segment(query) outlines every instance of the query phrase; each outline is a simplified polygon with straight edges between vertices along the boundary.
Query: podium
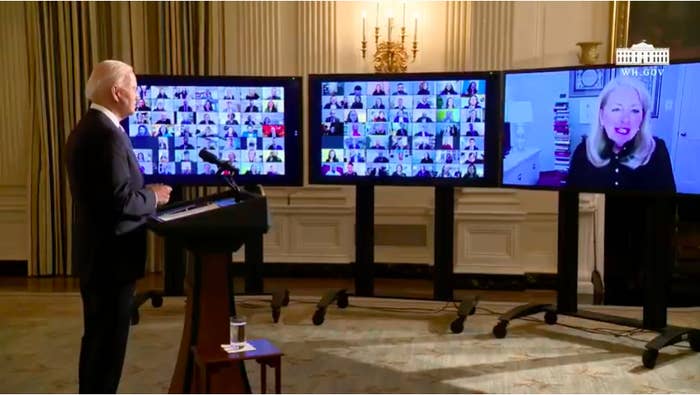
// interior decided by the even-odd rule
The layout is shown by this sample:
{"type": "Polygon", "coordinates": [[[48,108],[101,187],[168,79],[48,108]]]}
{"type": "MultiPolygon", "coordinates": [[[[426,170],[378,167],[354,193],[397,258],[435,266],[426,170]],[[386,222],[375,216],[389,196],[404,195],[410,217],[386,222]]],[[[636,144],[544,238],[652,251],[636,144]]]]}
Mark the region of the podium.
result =
{"type": "MultiPolygon", "coordinates": [[[[194,357],[191,351],[193,346],[210,349],[229,342],[229,317],[235,315],[235,303],[230,265],[232,253],[236,251],[252,236],[265,234],[270,227],[267,200],[261,186],[256,191],[236,190],[169,205],[160,210],[148,220],[148,225],[153,231],[190,251],[195,257],[193,265],[187,269],[185,281],[186,309],[184,326],[176,364],[169,389],[169,393],[196,393],[200,383],[194,382],[194,357]]],[[[209,387],[213,393],[250,393],[251,389],[243,362],[213,372],[209,379],[209,387]]]]}

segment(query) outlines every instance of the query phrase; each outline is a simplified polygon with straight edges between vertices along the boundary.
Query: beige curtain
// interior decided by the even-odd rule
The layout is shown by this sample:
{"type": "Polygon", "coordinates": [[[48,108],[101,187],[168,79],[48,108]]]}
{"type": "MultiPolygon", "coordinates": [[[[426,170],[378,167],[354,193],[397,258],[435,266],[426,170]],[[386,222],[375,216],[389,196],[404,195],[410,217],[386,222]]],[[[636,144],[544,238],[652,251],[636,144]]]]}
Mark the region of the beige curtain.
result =
{"type": "Polygon", "coordinates": [[[86,107],[83,91],[84,83],[89,72],[90,66],[99,55],[100,46],[96,40],[99,17],[98,4],[94,3],[27,3],[26,21],[30,63],[32,67],[29,88],[32,117],[29,129],[31,133],[31,164],[29,185],[31,229],[30,261],[28,271],[30,275],[60,275],[72,273],[69,262],[70,252],[70,201],[63,164],[64,158],[62,150],[67,135],[86,107]]]}
{"type": "Polygon", "coordinates": [[[220,42],[211,27],[218,23],[207,23],[214,19],[212,10],[221,6],[217,3],[197,2],[132,3],[120,2],[26,2],[26,28],[30,66],[30,105],[32,117],[28,132],[31,136],[31,164],[29,187],[31,230],[29,276],[70,275],[74,273],[71,263],[71,204],[64,164],[63,146],[70,131],[86,109],[88,104],[84,97],[84,85],[94,63],[109,58],[121,59],[134,65],[137,73],[205,74],[220,71],[220,60],[211,56],[220,54],[220,42]]]}

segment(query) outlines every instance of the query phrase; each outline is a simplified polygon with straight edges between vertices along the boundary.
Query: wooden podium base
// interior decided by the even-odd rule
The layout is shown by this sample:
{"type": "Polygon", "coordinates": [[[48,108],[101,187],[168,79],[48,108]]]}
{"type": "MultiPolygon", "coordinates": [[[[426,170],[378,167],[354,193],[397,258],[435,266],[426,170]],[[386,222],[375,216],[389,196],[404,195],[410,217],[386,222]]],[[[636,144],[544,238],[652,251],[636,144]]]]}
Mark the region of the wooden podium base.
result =
{"type": "MultiPolygon", "coordinates": [[[[168,393],[197,393],[199,386],[194,377],[194,357],[191,350],[193,346],[211,349],[229,342],[229,317],[235,314],[235,304],[229,268],[231,253],[205,253],[196,252],[196,261],[187,274],[185,285],[186,305],[185,322],[176,365],[168,393]]],[[[241,361],[220,369],[212,373],[209,379],[209,387],[212,393],[252,393],[244,365],[241,361]]]]}

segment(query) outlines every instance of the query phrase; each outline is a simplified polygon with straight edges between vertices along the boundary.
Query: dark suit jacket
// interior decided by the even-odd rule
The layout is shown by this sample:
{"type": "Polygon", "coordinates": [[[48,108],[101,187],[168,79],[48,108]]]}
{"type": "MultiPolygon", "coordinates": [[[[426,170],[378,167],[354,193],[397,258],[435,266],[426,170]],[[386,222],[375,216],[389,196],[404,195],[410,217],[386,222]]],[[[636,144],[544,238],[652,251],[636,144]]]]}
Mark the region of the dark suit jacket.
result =
{"type": "Polygon", "coordinates": [[[67,167],[71,192],[74,204],[73,258],[80,275],[81,281],[103,283],[132,281],[144,275],[146,252],[146,230],[144,226],[146,216],[155,212],[156,204],[155,193],[143,187],[143,179],[128,136],[113,124],[106,115],[95,109],[89,109],[71,133],[66,144],[67,167]]]}

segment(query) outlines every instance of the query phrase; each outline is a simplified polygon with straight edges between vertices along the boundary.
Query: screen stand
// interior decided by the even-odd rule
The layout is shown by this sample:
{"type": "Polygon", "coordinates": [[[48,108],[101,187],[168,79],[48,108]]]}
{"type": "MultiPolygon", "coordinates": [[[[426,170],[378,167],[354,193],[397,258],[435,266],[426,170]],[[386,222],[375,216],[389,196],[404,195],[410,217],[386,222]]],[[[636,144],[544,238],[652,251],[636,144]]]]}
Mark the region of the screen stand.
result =
{"type": "MultiPolygon", "coordinates": [[[[184,296],[184,283],[186,267],[184,258],[186,253],[185,249],[177,243],[168,240],[166,237],[164,243],[164,288],[165,296],[184,296]]],[[[171,192],[171,201],[183,201],[183,186],[174,186],[171,192]]]]}
{"type": "Polygon", "coordinates": [[[357,296],[374,296],[374,186],[368,185],[357,185],[356,190],[355,235],[355,261],[354,265],[355,289],[357,296]]]}
{"type": "MultiPolygon", "coordinates": [[[[157,308],[162,306],[164,296],[184,296],[185,262],[185,250],[178,243],[174,243],[166,238],[164,238],[164,263],[163,267],[164,275],[164,286],[163,290],[153,289],[134,294],[131,313],[131,325],[137,325],[140,320],[139,308],[150,299],[153,307],[157,308]]],[[[173,186],[170,196],[172,201],[181,201],[183,195],[182,186],[173,186]]]]}
{"type": "MultiPolygon", "coordinates": [[[[244,294],[238,295],[265,295],[263,278],[264,250],[263,234],[252,234],[245,241],[244,260],[245,264],[245,273],[244,294]]],[[[278,323],[281,313],[281,307],[288,306],[290,299],[290,294],[287,288],[272,290],[270,305],[272,313],[273,322],[278,323]]],[[[223,177],[238,199],[242,194],[246,194],[250,192],[265,196],[263,188],[259,185],[248,185],[241,190],[239,186],[235,183],[233,176],[222,175],[220,170],[218,174],[223,177]]]]}
{"type": "MultiPolygon", "coordinates": [[[[454,301],[454,286],[453,282],[454,266],[454,188],[450,186],[436,186],[434,190],[434,241],[433,300],[454,301]]],[[[478,301],[478,297],[467,297],[460,302],[456,319],[451,323],[450,328],[453,333],[462,333],[466,316],[474,314],[478,301]]]]}
{"type": "Polygon", "coordinates": [[[452,279],[453,272],[454,224],[454,191],[453,187],[447,186],[436,186],[434,190],[434,263],[433,278],[434,282],[433,291],[433,299],[446,301],[453,300],[454,293],[452,279]]]}
{"type": "MultiPolygon", "coordinates": [[[[355,296],[374,296],[374,185],[356,185],[355,202],[355,261],[352,266],[355,285],[355,296]]],[[[336,301],[338,308],[344,308],[348,306],[348,294],[347,289],[328,290],[319,302],[312,318],[312,322],[316,325],[321,325],[324,321],[326,311],[329,305],[336,301]]]]}
{"type": "Polygon", "coordinates": [[[251,235],[245,242],[245,289],[245,294],[258,294],[262,293],[264,288],[262,275],[263,257],[263,234],[257,234],[255,235],[251,235]]]}
{"type": "Polygon", "coordinates": [[[518,306],[500,316],[499,322],[493,329],[493,335],[498,338],[506,337],[506,327],[511,320],[543,312],[545,322],[550,325],[556,324],[558,314],[654,331],[660,334],[647,343],[642,358],[643,365],[649,369],[654,368],[659,349],[686,340],[694,351],[700,351],[700,329],[670,326],[666,325],[666,292],[669,281],[669,268],[673,262],[672,239],[675,220],[673,214],[673,198],[663,197],[643,197],[646,235],[645,240],[640,240],[639,247],[645,249],[646,262],[642,262],[645,275],[645,298],[642,321],[634,319],[593,312],[578,310],[577,304],[578,238],[578,192],[559,191],[558,244],[557,304],[529,304],[518,306]]]}
{"type": "MultiPolygon", "coordinates": [[[[263,268],[263,234],[254,234],[245,240],[245,281],[244,290],[247,295],[264,295],[263,268]]],[[[264,191],[261,185],[249,185],[242,191],[239,185],[236,183],[234,174],[224,174],[224,169],[218,168],[216,175],[222,178],[234,194],[235,199],[239,200],[242,194],[250,191],[264,196],[264,191]]],[[[272,293],[271,305],[273,321],[277,323],[280,317],[281,307],[289,304],[289,289],[274,290],[272,293]]]]}
{"type": "MultiPolygon", "coordinates": [[[[434,285],[433,300],[453,301],[453,286],[452,279],[453,275],[454,223],[454,188],[447,186],[437,186],[435,190],[434,260],[434,285]]],[[[374,296],[374,186],[368,185],[357,185],[356,190],[356,217],[355,238],[356,260],[353,266],[356,292],[356,296],[374,296]]],[[[324,322],[326,309],[335,301],[340,309],[349,306],[347,289],[340,289],[327,291],[317,305],[312,321],[316,325],[320,325],[324,322]]],[[[463,332],[463,325],[468,315],[474,314],[478,301],[478,297],[469,297],[462,300],[458,308],[457,317],[450,326],[453,333],[463,332]]]]}

